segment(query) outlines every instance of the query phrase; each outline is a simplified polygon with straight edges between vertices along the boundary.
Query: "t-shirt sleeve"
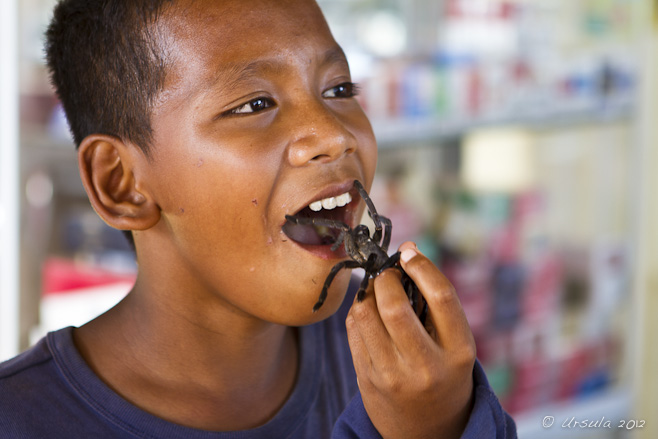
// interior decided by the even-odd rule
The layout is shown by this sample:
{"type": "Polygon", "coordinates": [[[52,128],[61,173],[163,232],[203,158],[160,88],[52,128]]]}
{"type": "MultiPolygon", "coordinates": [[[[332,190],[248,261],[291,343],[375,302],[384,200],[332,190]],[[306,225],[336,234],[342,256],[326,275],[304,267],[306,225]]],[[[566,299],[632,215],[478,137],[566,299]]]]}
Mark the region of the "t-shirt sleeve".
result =
{"type": "Polygon", "coordinates": [[[353,398],[338,419],[334,427],[332,434],[331,439],[377,439],[381,437],[369,418],[366,411],[359,391],[353,398]]]}
{"type": "MultiPolygon", "coordinates": [[[[490,386],[480,363],[476,361],[473,374],[474,380],[474,401],[473,408],[463,435],[461,439],[477,439],[481,438],[498,439],[513,439],[517,438],[515,422],[503,409],[490,386]]],[[[376,439],[381,437],[370,420],[365,410],[361,396],[359,391],[350,402],[337,421],[332,432],[332,439],[376,439]]]]}
{"type": "Polygon", "coordinates": [[[461,439],[493,438],[498,439],[517,439],[516,426],[511,416],[504,411],[497,398],[490,386],[480,363],[476,361],[473,374],[474,382],[474,402],[470,417],[461,439]]]}

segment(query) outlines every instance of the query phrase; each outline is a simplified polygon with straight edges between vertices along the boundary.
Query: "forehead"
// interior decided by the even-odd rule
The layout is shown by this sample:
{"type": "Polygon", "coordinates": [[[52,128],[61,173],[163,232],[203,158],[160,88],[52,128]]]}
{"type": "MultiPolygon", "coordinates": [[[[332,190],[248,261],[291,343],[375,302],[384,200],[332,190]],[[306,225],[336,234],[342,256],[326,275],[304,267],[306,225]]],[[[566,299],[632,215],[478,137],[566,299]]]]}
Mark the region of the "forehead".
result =
{"type": "MultiPolygon", "coordinates": [[[[314,61],[338,60],[343,56],[332,36],[321,12],[314,0],[180,0],[163,14],[160,23],[160,28],[165,39],[170,63],[174,73],[185,76],[193,75],[196,83],[212,81],[223,72],[243,69],[258,60],[293,62],[303,59],[310,63],[314,61]]],[[[272,67],[277,63],[269,62],[272,67]]]]}

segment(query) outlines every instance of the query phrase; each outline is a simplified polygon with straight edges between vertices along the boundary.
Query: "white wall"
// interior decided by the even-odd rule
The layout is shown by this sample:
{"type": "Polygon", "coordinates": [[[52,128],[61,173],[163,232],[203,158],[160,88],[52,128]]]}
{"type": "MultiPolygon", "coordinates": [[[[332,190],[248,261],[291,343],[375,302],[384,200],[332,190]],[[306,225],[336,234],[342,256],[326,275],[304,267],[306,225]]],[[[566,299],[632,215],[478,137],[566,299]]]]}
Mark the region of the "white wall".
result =
{"type": "MultiPolygon", "coordinates": [[[[646,420],[646,427],[641,430],[639,437],[645,439],[658,437],[658,354],[656,339],[658,331],[658,175],[656,168],[658,161],[658,125],[655,120],[658,113],[658,84],[655,79],[658,74],[658,16],[653,23],[653,32],[646,38],[644,48],[643,91],[640,102],[640,120],[638,134],[640,148],[636,159],[642,172],[637,177],[638,210],[637,239],[639,247],[635,282],[638,314],[636,367],[634,371],[638,399],[636,403],[636,414],[638,419],[646,420]]],[[[652,17],[649,12],[646,17],[652,17]]]]}
{"type": "Polygon", "coordinates": [[[4,0],[0,4],[0,64],[0,129],[0,238],[2,242],[0,254],[0,361],[18,354],[19,338],[18,332],[19,300],[19,207],[19,169],[18,108],[18,87],[17,24],[18,20],[17,9],[18,0],[4,0]]]}

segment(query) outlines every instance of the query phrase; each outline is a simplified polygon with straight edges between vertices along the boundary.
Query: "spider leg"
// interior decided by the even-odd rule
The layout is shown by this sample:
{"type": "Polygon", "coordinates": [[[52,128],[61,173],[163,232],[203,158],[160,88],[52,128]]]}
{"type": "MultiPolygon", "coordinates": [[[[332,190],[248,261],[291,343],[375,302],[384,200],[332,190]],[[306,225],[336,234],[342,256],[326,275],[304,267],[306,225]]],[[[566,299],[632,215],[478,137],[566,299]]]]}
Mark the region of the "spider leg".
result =
{"type": "Polygon", "coordinates": [[[377,275],[381,273],[385,270],[389,268],[394,268],[392,267],[399,268],[404,274],[404,271],[397,265],[400,259],[400,257],[401,253],[399,251],[389,257],[387,261],[381,266],[377,272],[377,275]]]}
{"type": "Polygon", "coordinates": [[[365,276],[361,283],[361,284],[356,296],[358,302],[361,302],[365,297],[366,292],[370,277],[376,276],[378,273],[375,267],[377,258],[375,254],[371,254],[368,259],[362,267],[365,271],[365,276]]]}
{"type": "MultiPolygon", "coordinates": [[[[382,241],[381,248],[385,251],[383,252],[388,252],[388,248],[390,244],[392,229],[392,223],[390,219],[386,217],[379,215],[379,218],[384,227],[383,239],[382,241]]],[[[381,227],[380,230],[376,230],[375,235],[376,236],[372,238],[377,242],[379,242],[381,232],[381,227]]]]}
{"type": "Polygon", "coordinates": [[[366,292],[369,282],[370,276],[366,273],[363,280],[362,280],[359,288],[356,295],[356,298],[358,302],[362,302],[365,297],[366,292]]]}
{"type": "Polygon", "coordinates": [[[343,232],[348,232],[352,229],[345,223],[341,221],[328,219],[324,218],[312,218],[296,216],[286,215],[287,220],[296,224],[305,225],[314,225],[337,229],[341,230],[343,232]]]}
{"type": "Polygon", "coordinates": [[[371,199],[359,181],[355,180],[354,185],[362,198],[365,202],[368,208],[368,213],[375,225],[375,232],[372,239],[376,242],[379,243],[382,238],[382,232],[384,240],[381,245],[381,248],[386,252],[388,251],[388,247],[390,243],[390,236],[392,228],[392,224],[390,220],[383,216],[379,215],[371,199]]]}
{"type": "Polygon", "coordinates": [[[382,227],[379,214],[378,214],[374,204],[362,185],[358,180],[355,180],[354,185],[359,193],[361,197],[365,202],[367,206],[369,215],[373,220],[375,224],[376,231],[381,231],[382,227]]]}
{"type": "Polygon", "coordinates": [[[335,251],[341,244],[344,240],[348,232],[346,230],[342,229],[341,229],[339,234],[331,248],[331,251],[335,251]]]}
{"type": "MultiPolygon", "coordinates": [[[[365,202],[368,208],[370,216],[373,217],[373,221],[377,222],[378,220],[374,217],[378,217],[378,215],[375,207],[367,192],[365,190],[362,184],[358,180],[354,180],[354,185],[359,193],[361,197],[365,202]]],[[[380,224],[375,224],[378,225],[380,224]]]]}
{"type": "Polygon", "coordinates": [[[424,324],[428,313],[428,306],[426,301],[420,292],[417,286],[409,276],[398,263],[400,259],[400,252],[397,252],[389,258],[381,267],[377,274],[378,274],[389,268],[397,268],[402,274],[401,282],[407,296],[413,309],[420,321],[424,324]]]}
{"type": "Polygon", "coordinates": [[[347,268],[351,269],[360,267],[360,265],[357,261],[346,260],[338,263],[332,268],[324,283],[323,288],[317,302],[316,303],[313,308],[313,312],[315,312],[322,306],[326,299],[329,287],[338,272],[344,268],[347,268]]]}
{"type": "Polygon", "coordinates": [[[409,298],[412,308],[424,326],[428,312],[428,305],[425,299],[420,292],[418,288],[411,278],[403,271],[402,283],[406,293],[409,298]]]}
{"type": "Polygon", "coordinates": [[[286,215],[287,220],[296,224],[305,225],[311,225],[322,226],[339,230],[341,231],[335,241],[332,245],[331,250],[334,251],[338,248],[345,238],[346,234],[351,231],[350,227],[345,223],[340,221],[322,218],[312,218],[286,215]]]}

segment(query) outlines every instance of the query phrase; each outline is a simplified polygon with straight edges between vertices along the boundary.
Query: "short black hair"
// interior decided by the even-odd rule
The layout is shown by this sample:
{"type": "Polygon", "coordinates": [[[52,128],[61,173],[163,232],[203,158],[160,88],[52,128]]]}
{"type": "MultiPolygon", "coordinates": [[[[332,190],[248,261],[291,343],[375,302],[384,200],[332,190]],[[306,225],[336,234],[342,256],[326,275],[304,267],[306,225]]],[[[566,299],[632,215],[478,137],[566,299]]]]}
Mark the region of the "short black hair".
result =
{"type": "Polygon", "coordinates": [[[162,40],[157,37],[157,20],[159,15],[172,0],[60,0],[54,9],[52,20],[46,32],[45,54],[52,82],[63,106],[76,146],[89,134],[107,134],[131,141],[147,153],[152,140],[150,118],[152,105],[165,80],[166,58],[162,40]]]}
{"type": "MultiPolygon", "coordinates": [[[[55,7],[52,20],[46,32],[45,53],[52,83],[63,106],[76,147],[90,134],[105,134],[115,136],[138,146],[147,156],[152,142],[151,116],[153,103],[164,84],[167,62],[163,39],[157,37],[157,21],[160,14],[174,0],[60,0],[55,7]]],[[[125,235],[134,249],[134,242],[131,231],[125,231],[125,235]]]]}

